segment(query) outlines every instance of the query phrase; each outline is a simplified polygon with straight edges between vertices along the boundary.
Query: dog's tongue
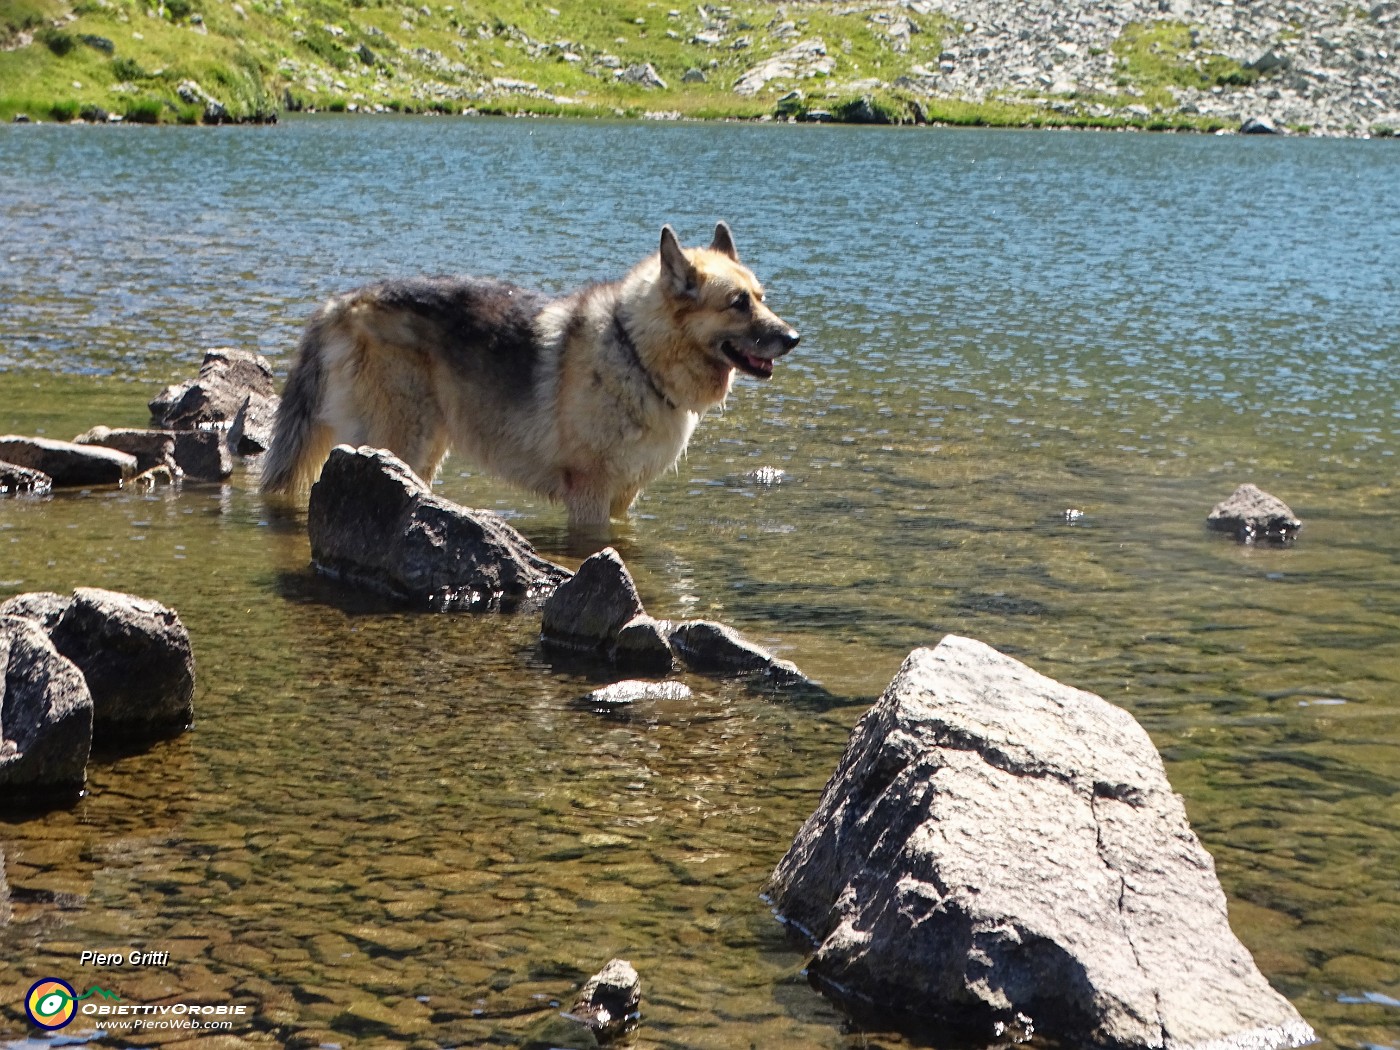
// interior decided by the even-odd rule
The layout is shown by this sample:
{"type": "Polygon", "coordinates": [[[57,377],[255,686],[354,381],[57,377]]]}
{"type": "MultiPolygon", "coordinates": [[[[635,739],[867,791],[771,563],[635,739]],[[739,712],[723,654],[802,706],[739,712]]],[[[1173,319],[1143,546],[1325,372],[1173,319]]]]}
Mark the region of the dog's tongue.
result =
{"type": "Polygon", "coordinates": [[[756,372],[765,377],[771,376],[773,369],[773,361],[768,359],[761,358],[746,354],[742,354],[746,364],[756,372]]]}

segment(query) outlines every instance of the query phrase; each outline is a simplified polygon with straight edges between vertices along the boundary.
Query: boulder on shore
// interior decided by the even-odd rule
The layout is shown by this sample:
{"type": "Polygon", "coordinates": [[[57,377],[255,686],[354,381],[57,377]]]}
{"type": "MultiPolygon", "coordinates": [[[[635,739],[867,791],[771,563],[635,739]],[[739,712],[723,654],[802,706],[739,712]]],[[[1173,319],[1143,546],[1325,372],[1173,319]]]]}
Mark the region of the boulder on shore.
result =
{"type": "Polygon", "coordinates": [[[235,348],[215,348],[207,351],[196,380],[167,387],[148,404],[154,425],[170,430],[193,430],[208,427],[227,429],[250,394],[272,397],[275,392],[275,382],[270,365],[260,354],[235,348]]]}
{"type": "Polygon", "coordinates": [[[192,724],[195,669],[189,634],[176,612],[155,601],[97,588],[78,588],[70,598],[47,592],[25,593],[0,604],[0,615],[26,618],[44,632],[55,649],[81,672],[91,697],[93,734],[99,743],[160,738],[181,732],[192,724]]]}
{"type": "Polygon", "coordinates": [[[496,514],[465,508],[437,496],[401,461],[385,450],[344,446],[334,448],[309,496],[308,526],[313,562],[319,572],[387,596],[443,610],[507,609],[545,600],[571,573],[539,556],[525,538],[496,514]]]}
{"type": "Polygon", "coordinates": [[[888,1015],[932,1020],[986,1037],[1026,1028],[1072,1045],[1131,1050],[1168,1047],[1255,1050],[1300,1046],[1316,1037],[1294,1008],[1270,986],[1229,927],[1226,903],[1210,857],[1193,834],[1152,742],[1130,714],[1091,694],[1058,683],[979,642],[949,635],[934,649],[915,649],[875,706],[862,717],[823,796],[773,875],[770,891],[778,912],[819,944],[808,972],[822,990],[888,1015]]]}
{"type": "Polygon", "coordinates": [[[69,801],[82,794],[93,731],[93,702],[81,672],[58,652],[38,625],[25,618],[0,615],[0,807],[21,807],[69,801]]]}
{"type": "Polygon", "coordinates": [[[0,462],[0,495],[14,495],[21,494],[44,495],[50,492],[52,487],[52,479],[41,471],[6,462],[0,462]]]}
{"type": "Polygon", "coordinates": [[[1284,502],[1249,483],[1239,485],[1230,497],[1214,506],[1207,516],[1207,528],[1232,534],[1241,542],[1267,541],[1278,544],[1287,544],[1295,539],[1302,523],[1284,502]]]}
{"type": "Polygon", "coordinates": [[[0,460],[47,475],[55,487],[118,485],[138,473],[138,462],[135,456],[104,447],[14,435],[0,436],[0,460]]]}

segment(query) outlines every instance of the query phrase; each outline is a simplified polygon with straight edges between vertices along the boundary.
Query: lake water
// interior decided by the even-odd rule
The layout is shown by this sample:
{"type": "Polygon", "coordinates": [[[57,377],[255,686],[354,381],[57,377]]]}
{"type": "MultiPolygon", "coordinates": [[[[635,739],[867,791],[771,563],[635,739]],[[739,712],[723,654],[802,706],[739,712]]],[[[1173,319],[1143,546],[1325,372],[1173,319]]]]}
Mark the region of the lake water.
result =
{"type": "MultiPolygon", "coordinates": [[[[271,514],[243,472],[224,485],[0,500],[0,594],[94,584],[153,597],[179,610],[192,636],[199,670],[195,731],[139,754],[101,758],[77,808],[0,826],[15,919],[0,931],[0,1040],[25,1037],[22,992],[43,975],[113,987],[127,1002],[196,995],[251,1005],[247,1043],[507,1047],[540,1011],[615,954],[637,965],[646,995],[639,1048],[792,1049],[940,1046],[938,1036],[856,1031],[804,983],[801,947],[788,943],[758,894],[835,765],[850,727],[913,647],[965,633],[1129,709],[1151,733],[1227,891],[1235,931],[1332,1048],[1400,1048],[1400,551],[1397,147],[1391,143],[950,130],[325,118],[260,129],[0,127],[0,429],[66,439],[93,425],[144,425],[146,401],[166,382],[192,375],[206,345],[258,348],[283,369],[303,319],[325,295],[392,274],[475,271],[553,290],[619,274],[654,246],[663,221],[697,243],[724,217],[778,312],[802,330],[804,343],[765,386],[742,379],[726,411],[704,421],[680,470],[651,486],[615,539],[654,615],[724,618],[826,682],[832,700],[779,700],[692,678],[696,697],[612,722],[570,704],[591,682],[541,658],[535,617],[414,615],[358,599],[312,576],[302,523],[271,514]],[[1252,548],[1204,531],[1206,511],[1245,480],[1283,497],[1307,523],[1292,549],[1252,548]],[[79,951],[169,950],[167,968],[79,971],[79,951]]],[[[503,510],[546,555],[576,565],[562,514],[448,460],[439,491],[460,502],[503,510]]]]}

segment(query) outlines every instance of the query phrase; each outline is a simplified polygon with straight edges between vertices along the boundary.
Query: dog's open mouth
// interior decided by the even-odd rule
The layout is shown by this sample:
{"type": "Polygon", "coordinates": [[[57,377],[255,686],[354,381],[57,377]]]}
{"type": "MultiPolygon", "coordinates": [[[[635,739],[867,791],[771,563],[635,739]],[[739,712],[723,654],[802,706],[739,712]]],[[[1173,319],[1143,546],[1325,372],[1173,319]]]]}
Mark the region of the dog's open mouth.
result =
{"type": "Polygon", "coordinates": [[[725,340],[720,347],[725,356],[741,371],[756,378],[763,379],[771,378],[773,371],[773,360],[744,353],[736,348],[732,342],[725,340]]]}

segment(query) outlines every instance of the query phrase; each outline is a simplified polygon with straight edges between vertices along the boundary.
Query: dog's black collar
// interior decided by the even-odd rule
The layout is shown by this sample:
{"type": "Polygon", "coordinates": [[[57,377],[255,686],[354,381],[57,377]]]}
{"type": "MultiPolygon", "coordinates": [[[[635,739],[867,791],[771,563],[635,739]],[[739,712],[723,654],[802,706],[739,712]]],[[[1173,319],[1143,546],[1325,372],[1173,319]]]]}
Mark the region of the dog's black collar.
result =
{"type": "Polygon", "coordinates": [[[618,340],[646,380],[653,393],[665,403],[671,410],[677,410],[678,406],[665,392],[642,360],[635,344],[623,323],[620,313],[614,312],[613,318],[614,330],[618,340]]]}

